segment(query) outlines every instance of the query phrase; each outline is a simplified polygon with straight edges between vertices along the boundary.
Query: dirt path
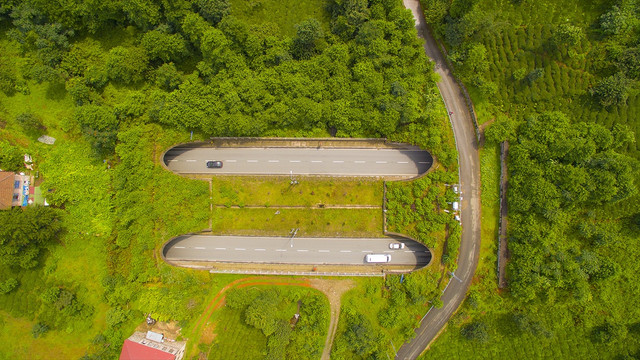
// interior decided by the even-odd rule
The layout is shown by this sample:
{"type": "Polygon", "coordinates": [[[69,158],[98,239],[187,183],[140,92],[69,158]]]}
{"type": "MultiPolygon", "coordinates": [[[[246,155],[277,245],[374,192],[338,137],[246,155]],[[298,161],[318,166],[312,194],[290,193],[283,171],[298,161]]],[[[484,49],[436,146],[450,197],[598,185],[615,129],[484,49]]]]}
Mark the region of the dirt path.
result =
{"type": "Polygon", "coordinates": [[[330,304],[331,314],[328,332],[321,360],[329,360],[333,341],[336,333],[340,313],[341,303],[341,297],[345,292],[354,287],[355,283],[351,280],[334,280],[314,279],[310,279],[309,283],[312,287],[321,291],[328,297],[330,304]]]}

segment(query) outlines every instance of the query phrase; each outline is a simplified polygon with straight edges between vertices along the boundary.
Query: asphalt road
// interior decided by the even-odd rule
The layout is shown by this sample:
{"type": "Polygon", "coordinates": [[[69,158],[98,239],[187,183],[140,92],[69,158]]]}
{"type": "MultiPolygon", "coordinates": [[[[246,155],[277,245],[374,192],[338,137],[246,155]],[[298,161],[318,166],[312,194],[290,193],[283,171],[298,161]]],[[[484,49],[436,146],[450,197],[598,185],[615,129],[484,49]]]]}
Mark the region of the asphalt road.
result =
{"type": "Polygon", "coordinates": [[[196,173],[200,174],[277,175],[317,175],[340,176],[390,176],[415,177],[425,172],[431,167],[433,160],[429,152],[422,150],[362,149],[306,148],[191,148],[178,146],[167,151],[164,158],[165,163],[170,170],[180,174],[196,173]],[[208,169],[205,163],[210,160],[218,160],[223,161],[223,167],[219,169],[208,169]]]}
{"type": "Polygon", "coordinates": [[[413,267],[427,265],[431,259],[431,254],[426,247],[414,241],[383,238],[312,238],[266,237],[222,236],[199,235],[184,235],[176,238],[167,244],[163,252],[166,259],[170,261],[198,261],[303,264],[318,265],[322,264],[339,265],[364,265],[366,254],[391,254],[391,261],[384,265],[407,265],[413,267]],[[394,250],[389,248],[389,243],[405,243],[405,248],[394,250]]]}
{"type": "Polygon", "coordinates": [[[436,71],[442,80],[437,84],[443,98],[447,109],[452,113],[451,120],[459,156],[460,182],[463,198],[461,206],[462,235],[456,277],[451,277],[448,285],[441,297],[444,305],[441,309],[432,308],[423,319],[420,326],[416,331],[416,337],[401,347],[396,355],[396,359],[416,359],[425,349],[437,335],[464,299],[478,263],[481,236],[480,179],[480,168],[474,126],[463,95],[435,42],[428,30],[425,23],[422,8],[417,0],[403,0],[405,7],[411,10],[415,19],[418,36],[425,40],[424,48],[426,53],[436,64],[436,71]]]}

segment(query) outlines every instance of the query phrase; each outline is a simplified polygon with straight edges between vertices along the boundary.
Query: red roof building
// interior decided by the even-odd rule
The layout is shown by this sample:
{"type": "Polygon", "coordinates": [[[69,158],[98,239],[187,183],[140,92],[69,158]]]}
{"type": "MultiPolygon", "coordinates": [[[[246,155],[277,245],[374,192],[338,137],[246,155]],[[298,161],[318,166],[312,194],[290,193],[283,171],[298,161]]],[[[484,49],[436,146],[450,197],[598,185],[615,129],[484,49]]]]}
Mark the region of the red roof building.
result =
{"type": "Polygon", "coordinates": [[[173,354],[166,352],[127,339],[124,343],[122,349],[119,360],[174,360],[177,358],[173,354]]]}
{"type": "Polygon", "coordinates": [[[0,171],[0,210],[10,209],[12,206],[14,190],[15,177],[15,173],[6,171],[0,171]]]}

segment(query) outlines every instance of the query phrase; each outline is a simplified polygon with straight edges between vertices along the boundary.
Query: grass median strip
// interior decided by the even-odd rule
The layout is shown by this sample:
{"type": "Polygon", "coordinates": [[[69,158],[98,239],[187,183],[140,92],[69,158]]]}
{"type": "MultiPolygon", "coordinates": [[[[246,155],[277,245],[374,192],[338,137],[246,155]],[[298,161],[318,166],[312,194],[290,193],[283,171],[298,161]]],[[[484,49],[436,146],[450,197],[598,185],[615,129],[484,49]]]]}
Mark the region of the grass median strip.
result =
{"type": "Polygon", "coordinates": [[[367,205],[380,206],[382,199],[382,182],[377,180],[346,178],[334,179],[295,176],[294,180],[299,183],[292,185],[290,177],[278,177],[218,176],[212,178],[212,186],[213,190],[212,199],[213,204],[231,206],[245,206],[249,205],[266,206],[271,206],[275,204],[285,206],[299,206],[314,207],[320,204],[327,205],[367,205]]]}
{"type": "Polygon", "coordinates": [[[302,237],[306,236],[317,237],[327,236],[332,237],[382,237],[382,215],[380,209],[325,209],[321,210],[303,209],[251,208],[240,209],[234,208],[214,208],[213,212],[212,233],[217,234],[250,235],[263,236],[287,236],[294,227],[299,229],[297,236],[302,237]]]}

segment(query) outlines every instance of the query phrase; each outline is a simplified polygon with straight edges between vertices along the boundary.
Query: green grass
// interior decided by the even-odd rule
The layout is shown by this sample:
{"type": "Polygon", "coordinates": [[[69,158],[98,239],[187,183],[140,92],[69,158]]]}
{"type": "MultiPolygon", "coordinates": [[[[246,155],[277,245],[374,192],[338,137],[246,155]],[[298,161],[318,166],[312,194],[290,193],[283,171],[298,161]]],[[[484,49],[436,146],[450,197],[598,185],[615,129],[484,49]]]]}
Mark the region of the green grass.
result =
{"type": "Polygon", "coordinates": [[[0,353],[0,358],[5,359],[17,359],[46,360],[54,358],[59,359],[77,359],[85,354],[88,341],[86,334],[68,334],[65,332],[49,332],[35,340],[31,334],[31,330],[35,322],[22,318],[12,316],[3,311],[0,311],[0,353]]]}
{"type": "Polygon", "coordinates": [[[266,178],[262,177],[212,177],[213,205],[229,205],[292,206],[300,206],[313,207],[320,204],[329,205],[368,205],[381,206],[382,198],[382,182],[377,180],[335,179],[304,177],[295,177],[299,184],[291,186],[289,177],[266,178]]]}
{"type": "Polygon", "coordinates": [[[267,349],[266,345],[267,339],[261,331],[246,324],[242,312],[223,307],[216,319],[216,326],[215,330],[217,335],[209,352],[208,360],[245,359],[262,359],[266,355],[267,349]]]}
{"type": "Polygon", "coordinates": [[[235,16],[245,21],[250,24],[259,24],[272,23],[278,26],[280,34],[284,36],[293,37],[296,32],[295,25],[308,18],[316,18],[323,26],[326,33],[329,29],[329,22],[330,18],[325,8],[328,4],[328,0],[308,0],[304,1],[292,0],[231,0],[231,15],[235,16]]]}
{"type": "Polygon", "coordinates": [[[213,232],[217,234],[256,235],[287,236],[293,228],[300,228],[296,236],[311,236],[315,237],[324,236],[351,237],[382,237],[382,215],[380,209],[280,209],[275,208],[253,208],[237,209],[213,208],[213,232]]]}

